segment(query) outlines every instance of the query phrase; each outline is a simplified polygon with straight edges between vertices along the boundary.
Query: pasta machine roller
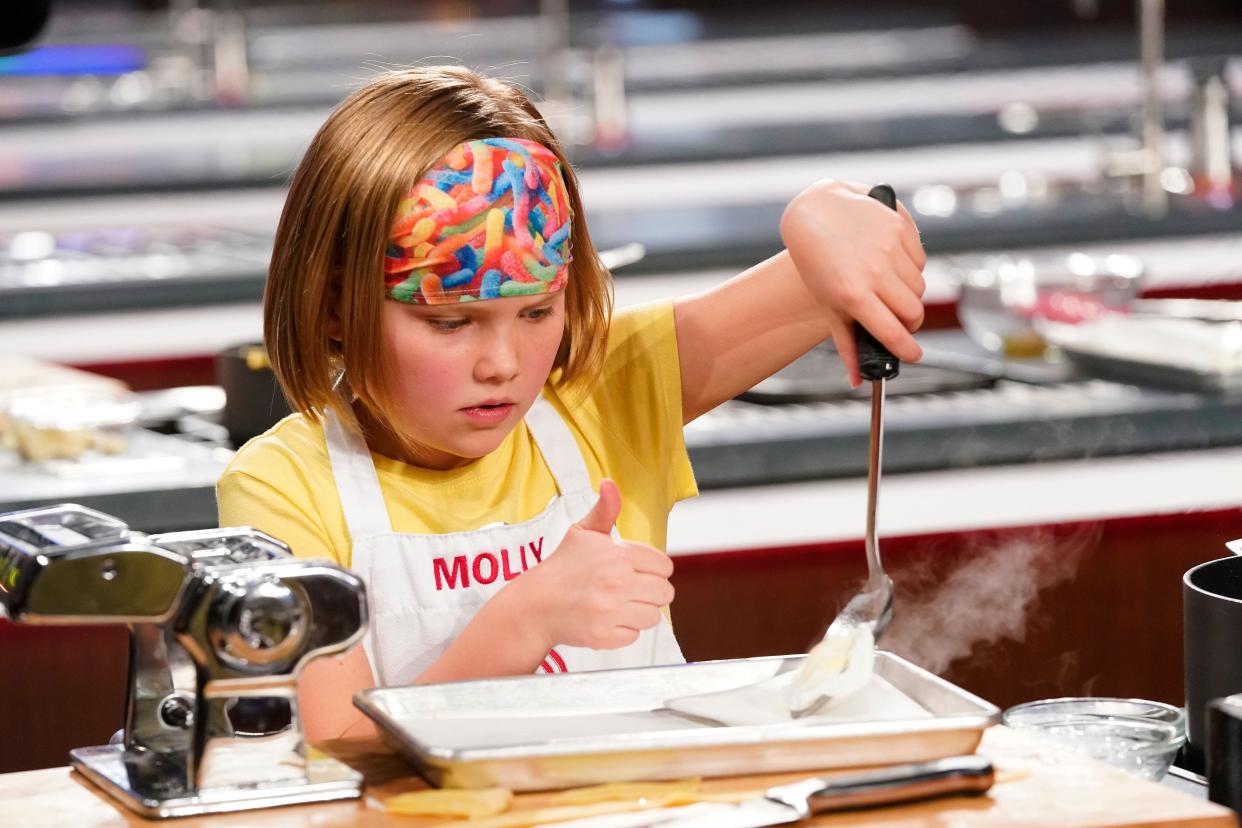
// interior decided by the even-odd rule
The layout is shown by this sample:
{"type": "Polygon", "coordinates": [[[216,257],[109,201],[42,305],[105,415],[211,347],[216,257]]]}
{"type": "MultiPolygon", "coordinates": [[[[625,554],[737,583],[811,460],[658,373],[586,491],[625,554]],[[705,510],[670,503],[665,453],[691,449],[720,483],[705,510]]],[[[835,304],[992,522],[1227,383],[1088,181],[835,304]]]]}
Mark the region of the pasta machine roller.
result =
{"type": "Polygon", "coordinates": [[[337,760],[309,756],[302,737],[296,694],[299,670],[312,658],[345,650],[363,636],[368,616],[362,581],[334,563],[293,557],[285,544],[252,528],[211,529],[149,535],[135,531],[114,517],[72,503],[0,515],[0,616],[22,624],[125,624],[131,639],[125,726],[108,745],[71,750],[72,766],[128,807],[148,817],[171,817],[358,797],[362,776],[337,760]]]}

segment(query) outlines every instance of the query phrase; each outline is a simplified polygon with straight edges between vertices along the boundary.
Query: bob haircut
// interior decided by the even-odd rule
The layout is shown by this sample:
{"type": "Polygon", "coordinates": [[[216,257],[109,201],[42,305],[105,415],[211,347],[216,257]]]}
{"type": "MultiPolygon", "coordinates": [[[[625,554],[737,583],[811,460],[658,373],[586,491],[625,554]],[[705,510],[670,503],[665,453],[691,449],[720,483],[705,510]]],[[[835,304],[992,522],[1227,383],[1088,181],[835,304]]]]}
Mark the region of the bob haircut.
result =
{"type": "Polygon", "coordinates": [[[457,66],[430,66],[383,73],[346,98],[317,132],[294,174],[278,226],[264,297],[264,340],[274,372],[293,409],[315,420],[331,407],[346,421],[352,392],[373,420],[388,430],[402,445],[410,446],[398,429],[382,347],[380,313],[385,297],[384,256],[402,195],[456,145],[470,139],[494,137],[526,138],[547,146],[560,160],[570,206],[572,258],[566,292],[566,327],[554,365],[553,379],[566,387],[589,383],[601,369],[612,308],[611,279],[590,239],[573,170],[550,129],[529,98],[512,85],[457,66]],[[333,329],[332,310],[339,318],[339,328],[333,329]]]}

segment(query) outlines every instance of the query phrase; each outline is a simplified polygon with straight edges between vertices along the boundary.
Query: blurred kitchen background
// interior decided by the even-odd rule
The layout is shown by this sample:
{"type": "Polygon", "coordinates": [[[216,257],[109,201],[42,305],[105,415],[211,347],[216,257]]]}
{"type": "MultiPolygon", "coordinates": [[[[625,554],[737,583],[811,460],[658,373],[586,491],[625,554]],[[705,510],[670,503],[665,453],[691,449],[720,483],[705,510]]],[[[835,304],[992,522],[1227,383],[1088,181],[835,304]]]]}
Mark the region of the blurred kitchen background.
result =
{"type": "MultiPolygon", "coordinates": [[[[461,62],[532,89],[577,166],[593,235],[614,269],[620,306],[705,289],[779,249],[778,218],[787,199],[819,177],[891,183],[920,226],[928,254],[924,360],[890,384],[879,532],[900,593],[891,637],[913,659],[998,704],[1087,691],[1181,702],[1180,572],[1224,553],[1223,541],[1242,535],[1242,207],[1239,202],[1242,0],[1103,0],[784,2],[681,0],[570,0],[259,2],[57,0],[46,27],[30,46],[0,58],[0,512],[72,500],[151,532],[215,526],[214,482],[234,448],[288,412],[261,349],[260,297],[287,180],[311,136],[337,101],[378,70],[421,63],[461,62]],[[1000,622],[974,610],[996,596],[1019,615],[1000,622]]],[[[703,496],[674,510],[668,550],[677,558],[675,629],[691,660],[805,651],[861,577],[868,392],[849,390],[834,354],[825,346],[685,429],[703,496]]],[[[118,628],[17,628],[0,621],[0,709],[28,711],[0,738],[0,771],[62,763],[66,748],[103,740],[121,724],[126,640],[118,628]]]]}

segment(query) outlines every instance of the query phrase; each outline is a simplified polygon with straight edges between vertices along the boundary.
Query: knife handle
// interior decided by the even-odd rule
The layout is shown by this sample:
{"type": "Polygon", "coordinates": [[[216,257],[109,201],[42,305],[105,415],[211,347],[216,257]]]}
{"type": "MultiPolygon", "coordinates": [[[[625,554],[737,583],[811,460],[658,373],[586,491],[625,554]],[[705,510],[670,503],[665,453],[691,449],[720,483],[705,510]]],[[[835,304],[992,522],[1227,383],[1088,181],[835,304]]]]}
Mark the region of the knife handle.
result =
{"type": "MultiPolygon", "coordinates": [[[[890,379],[897,376],[900,363],[887,348],[858,322],[854,322],[854,333],[861,377],[868,380],[890,379]]],[[[887,184],[877,184],[869,191],[868,195],[896,211],[896,197],[893,188],[887,184]]]]}
{"type": "Polygon", "coordinates": [[[987,791],[994,783],[994,768],[989,760],[979,755],[966,755],[919,763],[901,765],[842,776],[814,779],[768,790],[764,795],[810,814],[966,793],[977,794],[987,791]]]}

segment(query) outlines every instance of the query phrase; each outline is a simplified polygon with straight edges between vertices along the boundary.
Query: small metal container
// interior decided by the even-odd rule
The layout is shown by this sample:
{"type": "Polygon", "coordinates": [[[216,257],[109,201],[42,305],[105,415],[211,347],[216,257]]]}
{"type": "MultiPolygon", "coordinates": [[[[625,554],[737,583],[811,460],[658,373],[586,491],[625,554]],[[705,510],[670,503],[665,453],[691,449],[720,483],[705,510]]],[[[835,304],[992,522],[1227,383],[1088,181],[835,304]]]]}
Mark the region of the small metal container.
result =
{"type": "Polygon", "coordinates": [[[797,666],[805,656],[770,657],[543,676],[528,676],[365,690],[354,697],[355,704],[377,722],[386,741],[436,786],[463,788],[501,786],[520,791],[553,789],[616,781],[673,779],[691,776],[723,776],[882,765],[928,760],[974,752],[985,728],[1000,720],[996,707],[890,653],[877,652],[875,673],[928,715],[875,721],[819,721],[808,719],[778,724],[736,727],[704,726],[663,708],[664,699],[751,684],[797,666]]]}

